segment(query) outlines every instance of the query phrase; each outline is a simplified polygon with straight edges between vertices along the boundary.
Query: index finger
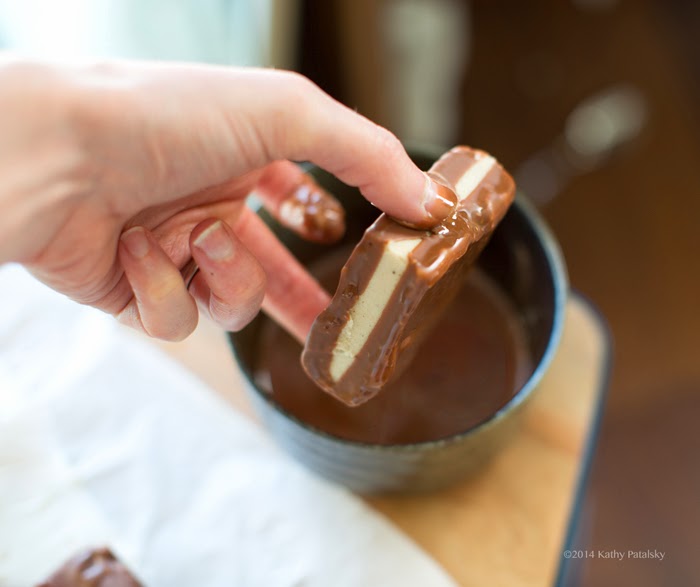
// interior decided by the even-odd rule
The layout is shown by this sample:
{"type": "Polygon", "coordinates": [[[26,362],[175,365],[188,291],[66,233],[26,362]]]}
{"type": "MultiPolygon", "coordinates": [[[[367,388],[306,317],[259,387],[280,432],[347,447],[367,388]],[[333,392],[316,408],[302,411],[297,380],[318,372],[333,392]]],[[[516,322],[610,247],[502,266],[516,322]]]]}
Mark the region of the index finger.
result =
{"type": "Polygon", "coordinates": [[[272,157],[296,160],[309,160],[333,174],[346,184],[358,187],[365,198],[391,216],[417,227],[429,227],[444,219],[453,209],[457,201],[455,194],[425,174],[413,163],[398,138],[389,131],[334,100],[305,78],[298,76],[286,81],[292,87],[284,89],[296,96],[294,112],[287,118],[259,121],[261,142],[272,157]]]}
{"type": "Polygon", "coordinates": [[[413,163],[398,139],[393,134],[333,99],[305,77],[285,71],[181,64],[121,64],[116,67],[116,77],[125,77],[128,83],[113,84],[114,68],[108,70],[107,87],[126,87],[137,106],[120,110],[137,132],[147,132],[147,142],[154,145],[157,158],[152,167],[161,171],[150,197],[164,201],[220,183],[278,160],[310,161],[325,169],[347,184],[357,187],[370,202],[397,219],[421,228],[431,227],[446,217],[457,202],[451,191],[430,178],[413,163]]]}

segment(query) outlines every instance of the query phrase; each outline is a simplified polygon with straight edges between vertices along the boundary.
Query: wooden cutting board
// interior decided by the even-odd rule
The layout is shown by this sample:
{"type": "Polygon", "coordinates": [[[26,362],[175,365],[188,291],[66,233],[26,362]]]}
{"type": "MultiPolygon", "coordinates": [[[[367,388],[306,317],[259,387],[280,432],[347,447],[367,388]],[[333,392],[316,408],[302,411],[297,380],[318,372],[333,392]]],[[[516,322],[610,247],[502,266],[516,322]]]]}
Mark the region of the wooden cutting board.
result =
{"type": "MultiPolygon", "coordinates": [[[[432,556],[463,586],[549,587],[555,584],[567,537],[575,520],[576,503],[585,480],[585,472],[593,445],[608,378],[610,344],[604,323],[587,302],[574,294],[568,302],[566,320],[561,347],[528,408],[524,426],[512,443],[479,475],[449,490],[418,496],[366,498],[369,504],[387,517],[432,556]]],[[[253,416],[243,392],[241,378],[233,361],[224,334],[211,324],[203,323],[192,337],[181,343],[158,343],[242,411],[253,416]]]]}

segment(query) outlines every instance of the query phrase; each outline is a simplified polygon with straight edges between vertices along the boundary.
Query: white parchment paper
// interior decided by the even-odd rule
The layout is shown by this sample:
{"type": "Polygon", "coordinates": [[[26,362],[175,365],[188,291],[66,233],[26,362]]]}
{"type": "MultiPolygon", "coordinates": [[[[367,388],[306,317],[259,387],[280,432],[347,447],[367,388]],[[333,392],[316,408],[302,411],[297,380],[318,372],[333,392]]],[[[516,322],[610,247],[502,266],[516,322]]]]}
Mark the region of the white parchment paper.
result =
{"type": "Polygon", "coordinates": [[[121,329],[111,318],[73,303],[42,286],[15,265],[0,268],[0,566],[0,586],[23,587],[35,584],[83,546],[109,544],[148,587],[294,587],[455,586],[443,570],[411,541],[351,493],[316,478],[279,451],[265,434],[158,349],[121,329]]]}

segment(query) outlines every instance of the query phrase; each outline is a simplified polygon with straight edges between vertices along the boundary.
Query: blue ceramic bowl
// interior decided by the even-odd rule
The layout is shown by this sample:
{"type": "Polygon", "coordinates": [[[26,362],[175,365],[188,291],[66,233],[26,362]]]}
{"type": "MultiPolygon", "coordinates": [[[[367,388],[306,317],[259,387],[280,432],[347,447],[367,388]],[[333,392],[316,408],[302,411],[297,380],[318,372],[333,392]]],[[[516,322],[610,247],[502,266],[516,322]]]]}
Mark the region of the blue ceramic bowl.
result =
{"type": "MultiPolygon", "coordinates": [[[[245,376],[246,387],[261,418],[276,441],[297,460],[324,477],[363,493],[425,491],[445,487],[473,473],[513,436],[527,399],[532,395],[550,364],[561,338],[568,287],[566,270],[558,245],[540,216],[526,200],[519,196],[495,232],[479,260],[479,267],[496,281],[510,298],[518,312],[526,331],[534,367],[526,382],[507,403],[482,422],[448,438],[411,444],[375,445],[342,439],[315,428],[296,418],[276,404],[273,397],[256,386],[254,376],[261,325],[265,318],[260,316],[241,332],[228,334],[237,363],[245,376]]],[[[379,213],[357,193],[320,169],[309,170],[323,186],[340,199],[347,211],[348,231],[340,246],[356,243],[366,228],[379,213]]],[[[309,263],[328,252],[328,248],[308,243],[280,226],[265,211],[259,213],[302,262],[309,263]]],[[[439,150],[414,150],[411,155],[421,168],[427,169],[439,155],[439,150]]]]}

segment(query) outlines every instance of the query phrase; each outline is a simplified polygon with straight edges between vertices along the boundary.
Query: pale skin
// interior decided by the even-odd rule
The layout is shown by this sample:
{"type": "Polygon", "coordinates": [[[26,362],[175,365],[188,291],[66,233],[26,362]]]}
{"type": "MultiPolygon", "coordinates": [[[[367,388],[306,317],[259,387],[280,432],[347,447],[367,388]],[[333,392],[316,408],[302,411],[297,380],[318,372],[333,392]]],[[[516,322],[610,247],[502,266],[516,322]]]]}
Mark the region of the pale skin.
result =
{"type": "Polygon", "coordinates": [[[262,308],[302,342],[317,314],[328,304],[328,296],[243,202],[253,189],[274,214],[286,189],[300,180],[301,169],[290,161],[311,161],[359,189],[362,195],[378,207],[404,222],[427,227],[442,219],[450,210],[435,194],[437,187],[410,160],[398,140],[390,133],[329,97],[304,77],[284,71],[177,64],[118,63],[59,67],[0,55],[0,263],[14,261],[24,264],[38,279],[80,303],[98,307],[128,325],[165,340],[182,340],[196,328],[200,311],[230,331],[244,327],[262,308]],[[188,287],[180,271],[192,258],[201,268],[188,287]]]}

